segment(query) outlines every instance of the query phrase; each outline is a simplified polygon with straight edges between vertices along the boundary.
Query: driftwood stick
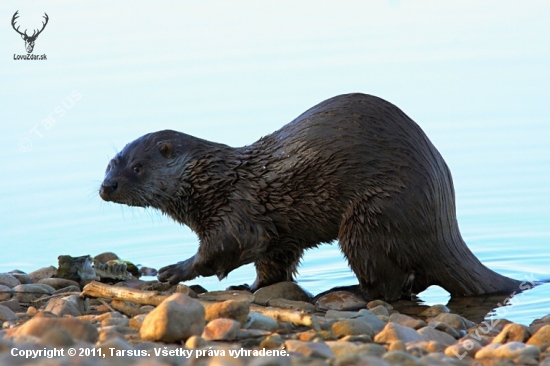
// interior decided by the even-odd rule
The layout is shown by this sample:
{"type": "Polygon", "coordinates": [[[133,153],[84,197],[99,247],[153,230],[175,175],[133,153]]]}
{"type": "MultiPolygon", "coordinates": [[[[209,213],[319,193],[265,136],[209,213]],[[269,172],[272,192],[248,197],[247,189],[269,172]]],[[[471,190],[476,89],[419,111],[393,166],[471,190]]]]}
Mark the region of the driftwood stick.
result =
{"type": "Polygon", "coordinates": [[[123,287],[112,286],[98,282],[92,281],[84,287],[81,296],[96,298],[105,298],[114,300],[127,301],[143,305],[151,305],[156,306],[171,295],[162,294],[156,291],[147,291],[123,287]]]}
{"type": "Polygon", "coordinates": [[[250,309],[251,312],[256,312],[272,318],[275,320],[285,322],[290,322],[294,324],[306,326],[311,327],[317,331],[321,330],[319,323],[315,315],[309,314],[295,310],[276,308],[271,307],[255,306],[251,306],[250,309]]]}

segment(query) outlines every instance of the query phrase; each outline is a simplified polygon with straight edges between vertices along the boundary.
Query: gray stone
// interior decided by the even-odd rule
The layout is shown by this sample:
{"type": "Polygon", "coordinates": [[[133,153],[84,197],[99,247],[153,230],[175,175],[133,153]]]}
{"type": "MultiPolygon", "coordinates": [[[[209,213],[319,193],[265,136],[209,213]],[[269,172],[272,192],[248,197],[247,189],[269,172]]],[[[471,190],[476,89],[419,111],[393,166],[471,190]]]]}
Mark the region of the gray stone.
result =
{"type": "Polygon", "coordinates": [[[396,313],[392,313],[389,318],[389,321],[392,322],[408,327],[415,329],[419,329],[426,326],[426,322],[422,320],[413,318],[409,316],[402,314],[396,313]]]}
{"type": "Polygon", "coordinates": [[[23,312],[23,310],[20,305],[19,301],[18,301],[15,299],[10,299],[12,300],[5,301],[1,301],[0,304],[1,305],[6,307],[10,309],[14,312],[23,312]]]}
{"type": "Polygon", "coordinates": [[[76,286],[69,286],[57,290],[54,292],[54,296],[56,294],[63,294],[68,293],[81,292],[80,287],[76,286]]]}
{"type": "Polygon", "coordinates": [[[61,278],[44,278],[39,280],[37,283],[40,284],[46,284],[52,287],[56,290],[57,290],[71,286],[76,286],[79,290],[80,292],[80,288],[79,284],[75,281],[67,279],[61,278]]]}
{"type": "Polygon", "coordinates": [[[74,340],[66,329],[53,328],[49,330],[43,334],[40,340],[41,344],[47,345],[55,347],[67,347],[71,346],[75,344],[74,340]]]}
{"type": "Polygon", "coordinates": [[[344,311],[330,310],[325,313],[325,318],[334,319],[354,319],[361,320],[369,324],[373,329],[376,333],[381,331],[387,324],[382,321],[373,313],[366,309],[362,309],[358,312],[344,311]]]}
{"type": "Polygon", "coordinates": [[[391,351],[385,354],[381,357],[386,361],[392,364],[396,364],[402,366],[415,366],[420,365],[420,361],[416,358],[403,351],[391,351]]]}
{"type": "Polygon", "coordinates": [[[13,297],[21,303],[30,303],[35,300],[41,297],[47,296],[53,294],[55,290],[51,287],[47,285],[41,284],[24,284],[13,287],[14,296],[13,297]]]}
{"type": "Polygon", "coordinates": [[[414,330],[414,329],[400,325],[396,323],[391,322],[386,325],[382,331],[375,336],[374,341],[377,343],[390,343],[394,341],[401,341],[405,343],[425,340],[426,339],[414,330]]]}
{"type": "Polygon", "coordinates": [[[380,358],[372,356],[364,355],[347,355],[345,356],[337,357],[334,362],[332,366],[389,366],[391,365],[380,358]]]}
{"type": "Polygon", "coordinates": [[[331,329],[334,335],[338,338],[345,336],[356,335],[367,335],[372,338],[374,337],[374,331],[371,326],[367,323],[361,320],[355,319],[348,319],[339,321],[333,323],[331,329]]]}
{"type": "Polygon", "coordinates": [[[56,273],[57,272],[57,268],[53,266],[48,266],[50,267],[45,267],[34,271],[28,274],[31,279],[33,283],[38,283],[41,279],[53,277],[56,273]]]}
{"type": "Polygon", "coordinates": [[[295,283],[290,281],[285,282],[280,282],[269,286],[263,287],[258,290],[254,293],[255,300],[253,301],[257,304],[265,306],[271,299],[282,298],[297,301],[301,301],[310,302],[310,296],[308,293],[295,283]]]}
{"type": "Polygon", "coordinates": [[[0,322],[9,321],[14,321],[18,319],[19,317],[9,308],[5,306],[0,305],[0,322]]]}
{"type": "Polygon", "coordinates": [[[226,301],[214,303],[206,307],[206,313],[205,317],[206,321],[209,321],[220,318],[227,318],[236,320],[243,326],[247,323],[250,307],[250,303],[246,301],[226,300],[226,301]]]}
{"type": "Polygon", "coordinates": [[[319,297],[315,303],[316,308],[322,311],[330,310],[349,311],[357,310],[365,308],[367,303],[361,298],[352,293],[345,291],[334,291],[336,292],[331,292],[319,297]]]}
{"type": "Polygon", "coordinates": [[[74,317],[82,315],[78,310],[74,303],[71,302],[64,299],[58,298],[53,298],[48,301],[45,310],[49,311],[61,317],[66,316],[64,315],[69,315],[74,317]]]}
{"type": "Polygon", "coordinates": [[[41,337],[47,332],[52,329],[65,329],[73,339],[77,339],[94,344],[98,338],[98,332],[95,326],[87,322],[85,322],[75,318],[52,318],[41,316],[36,316],[17,328],[9,329],[7,333],[8,337],[30,336],[41,337]]]}
{"type": "Polygon", "coordinates": [[[420,313],[419,315],[425,317],[434,317],[442,313],[450,313],[450,309],[444,305],[438,304],[436,305],[430,306],[430,307],[420,313]]]}
{"type": "Polygon", "coordinates": [[[531,358],[538,359],[540,355],[540,350],[537,346],[529,345],[519,342],[509,342],[505,344],[493,343],[488,345],[484,347],[475,354],[475,359],[484,359],[497,358],[514,359],[520,357],[527,357],[531,358]]]}
{"type": "Polygon", "coordinates": [[[189,349],[196,349],[201,348],[206,346],[207,344],[206,340],[200,336],[190,336],[185,343],[185,347],[189,349]]]}
{"type": "Polygon", "coordinates": [[[254,357],[248,365],[249,366],[291,366],[292,364],[290,358],[291,357],[281,356],[260,356],[258,357],[254,357]]]}
{"type": "Polygon", "coordinates": [[[334,341],[328,341],[324,343],[327,344],[335,355],[337,357],[341,357],[347,355],[366,355],[380,357],[387,352],[382,346],[373,343],[367,344],[357,344],[352,342],[334,341]]]}
{"type": "Polygon", "coordinates": [[[378,306],[369,309],[371,312],[378,316],[382,316],[389,317],[389,313],[387,308],[382,305],[378,305],[378,306]]]}
{"type": "Polygon", "coordinates": [[[299,353],[307,357],[320,358],[325,359],[335,357],[329,346],[324,343],[320,342],[306,342],[294,340],[286,340],[285,343],[285,347],[288,352],[292,352],[299,353]]]}
{"type": "Polygon", "coordinates": [[[481,344],[477,341],[469,337],[465,337],[459,340],[457,344],[454,344],[446,348],[444,352],[447,356],[454,357],[459,359],[463,359],[465,357],[469,357],[474,358],[477,352],[483,348],[481,344]]]}
{"type": "Polygon", "coordinates": [[[452,327],[446,323],[442,322],[435,321],[428,324],[430,326],[440,331],[442,331],[450,335],[454,338],[456,339],[460,338],[460,336],[458,332],[452,327]]]}
{"type": "Polygon", "coordinates": [[[247,322],[244,327],[248,329],[256,329],[265,330],[273,332],[279,329],[279,323],[272,318],[259,313],[251,312],[250,311],[247,322]]]}
{"type": "Polygon", "coordinates": [[[419,334],[427,340],[431,340],[439,342],[447,346],[451,345],[456,343],[456,339],[450,335],[444,332],[437,330],[431,326],[427,326],[417,330],[418,334],[419,334]]]}
{"type": "Polygon", "coordinates": [[[9,287],[5,285],[0,284],[0,301],[8,301],[13,295],[12,289],[9,287]]]}
{"type": "Polygon", "coordinates": [[[382,300],[374,300],[367,303],[367,307],[370,311],[371,310],[376,307],[381,306],[385,307],[388,311],[389,313],[389,311],[394,309],[393,306],[386,302],[382,300]]]}
{"type": "Polygon", "coordinates": [[[9,273],[0,273],[0,285],[3,285],[11,289],[21,284],[17,278],[11,274],[9,273]]]}
{"type": "Polygon", "coordinates": [[[423,365],[431,365],[444,366],[442,365],[451,366],[467,366],[470,364],[466,361],[462,361],[458,359],[453,358],[441,353],[431,353],[421,358],[420,360],[423,365]]]}
{"type": "Polygon", "coordinates": [[[459,315],[450,313],[441,313],[434,318],[430,318],[428,322],[430,324],[433,322],[442,322],[446,323],[452,327],[458,332],[464,331],[469,328],[476,325],[476,324],[465,318],[459,315]]]}
{"type": "Polygon", "coordinates": [[[32,281],[28,274],[25,273],[20,271],[13,271],[9,273],[14,276],[20,283],[21,284],[28,284],[32,283],[32,281]]]}

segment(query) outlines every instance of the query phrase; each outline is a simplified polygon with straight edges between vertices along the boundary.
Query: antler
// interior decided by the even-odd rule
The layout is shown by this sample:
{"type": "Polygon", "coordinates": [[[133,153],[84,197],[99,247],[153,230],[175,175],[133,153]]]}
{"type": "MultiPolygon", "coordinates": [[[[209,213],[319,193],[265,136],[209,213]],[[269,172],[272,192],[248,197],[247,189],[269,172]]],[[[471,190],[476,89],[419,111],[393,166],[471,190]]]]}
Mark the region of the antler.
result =
{"type": "Polygon", "coordinates": [[[45,18],[45,22],[41,22],[43,23],[43,26],[41,30],[36,33],[36,29],[33,33],[32,37],[36,38],[44,29],[48,22],[49,18],[46,12],[44,17],[43,15],[43,18],[45,18]]]}
{"type": "Polygon", "coordinates": [[[19,31],[19,27],[18,25],[16,29],[16,20],[19,16],[18,15],[18,11],[16,11],[12,18],[12,26],[16,32],[28,39],[36,39],[36,38],[44,29],[48,22],[49,18],[46,12],[44,17],[43,15],[43,18],[45,18],[45,22],[42,22],[43,26],[41,30],[34,30],[32,36],[28,36],[26,32],[27,28],[24,33],[23,33],[19,31]]]}
{"type": "Polygon", "coordinates": [[[21,35],[24,36],[22,35],[26,36],[26,30],[25,33],[21,33],[19,30],[19,25],[16,29],[15,24],[16,20],[19,16],[18,15],[18,11],[16,11],[12,18],[12,25],[13,29],[21,35]]]}

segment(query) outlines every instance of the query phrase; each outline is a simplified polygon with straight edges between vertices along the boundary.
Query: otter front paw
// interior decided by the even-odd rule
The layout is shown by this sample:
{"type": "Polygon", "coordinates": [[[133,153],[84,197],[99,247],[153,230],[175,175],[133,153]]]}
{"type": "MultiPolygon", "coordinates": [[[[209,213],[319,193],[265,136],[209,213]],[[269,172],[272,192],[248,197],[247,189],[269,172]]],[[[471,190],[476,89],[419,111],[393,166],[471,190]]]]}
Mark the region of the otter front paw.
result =
{"type": "Polygon", "coordinates": [[[173,285],[183,281],[190,280],[198,276],[193,268],[194,258],[190,258],[190,259],[183,261],[164,267],[160,269],[157,277],[159,281],[164,282],[168,282],[173,285]]]}

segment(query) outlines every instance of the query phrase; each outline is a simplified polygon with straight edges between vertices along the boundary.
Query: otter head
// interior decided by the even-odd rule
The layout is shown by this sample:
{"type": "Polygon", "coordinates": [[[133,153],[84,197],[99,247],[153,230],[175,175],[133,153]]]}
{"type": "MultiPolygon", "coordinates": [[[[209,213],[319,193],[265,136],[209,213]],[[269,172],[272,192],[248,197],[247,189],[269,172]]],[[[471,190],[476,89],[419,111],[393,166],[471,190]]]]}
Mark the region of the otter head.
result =
{"type": "Polygon", "coordinates": [[[185,151],[186,145],[193,145],[193,141],[185,142],[193,137],[174,131],[167,130],[148,134],[141,137],[130,143],[110,161],[107,167],[104,180],[99,189],[99,194],[103,200],[132,206],[147,207],[154,207],[166,212],[166,207],[182,186],[178,183],[183,177],[189,156],[185,151]]]}

